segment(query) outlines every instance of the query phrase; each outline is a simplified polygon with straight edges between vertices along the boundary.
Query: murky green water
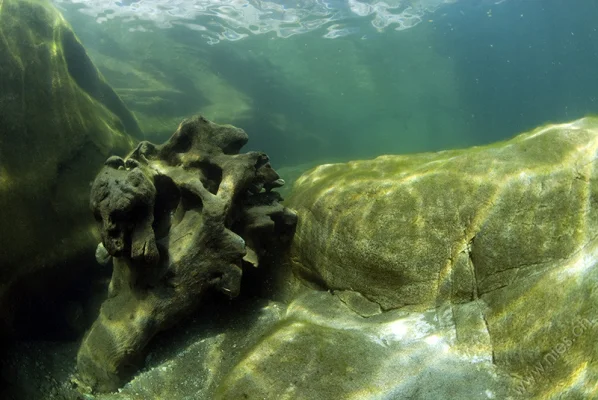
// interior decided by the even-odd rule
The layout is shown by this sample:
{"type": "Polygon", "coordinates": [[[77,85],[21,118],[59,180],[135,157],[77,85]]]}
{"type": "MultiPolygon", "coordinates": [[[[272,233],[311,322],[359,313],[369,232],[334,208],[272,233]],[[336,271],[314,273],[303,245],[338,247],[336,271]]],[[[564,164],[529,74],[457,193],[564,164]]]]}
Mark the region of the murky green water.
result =
{"type": "Polygon", "coordinates": [[[598,318],[598,117],[598,2],[592,0],[161,0],[0,0],[0,398],[11,400],[333,400],[598,399],[598,318]]]}
{"type": "Polygon", "coordinates": [[[534,1],[456,1],[428,0],[392,1],[306,1],[297,2],[191,1],[141,1],[137,2],[57,1],[102,73],[137,115],[148,137],[164,139],[172,132],[172,121],[199,111],[212,120],[240,125],[250,134],[250,147],[266,151],[278,166],[317,161],[370,157],[390,153],[407,153],[477,145],[504,139],[549,121],[568,121],[597,111],[598,82],[594,73],[598,60],[597,3],[587,0],[569,3],[558,0],[534,1]]]}

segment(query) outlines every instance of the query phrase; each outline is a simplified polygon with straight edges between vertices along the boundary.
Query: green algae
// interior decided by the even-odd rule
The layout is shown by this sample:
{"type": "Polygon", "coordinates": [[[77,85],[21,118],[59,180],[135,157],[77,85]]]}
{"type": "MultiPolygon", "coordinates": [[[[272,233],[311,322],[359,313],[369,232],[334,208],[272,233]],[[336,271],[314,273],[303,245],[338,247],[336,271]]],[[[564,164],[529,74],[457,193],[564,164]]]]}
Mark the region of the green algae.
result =
{"type": "Polygon", "coordinates": [[[88,210],[88,184],[105,158],[112,153],[124,153],[130,149],[135,141],[130,135],[140,136],[141,132],[135,120],[95,68],[66,22],[49,2],[33,0],[3,0],[0,4],[0,119],[2,130],[0,137],[0,229],[5,232],[0,257],[1,294],[21,277],[72,259],[93,249],[98,240],[88,210]]]}

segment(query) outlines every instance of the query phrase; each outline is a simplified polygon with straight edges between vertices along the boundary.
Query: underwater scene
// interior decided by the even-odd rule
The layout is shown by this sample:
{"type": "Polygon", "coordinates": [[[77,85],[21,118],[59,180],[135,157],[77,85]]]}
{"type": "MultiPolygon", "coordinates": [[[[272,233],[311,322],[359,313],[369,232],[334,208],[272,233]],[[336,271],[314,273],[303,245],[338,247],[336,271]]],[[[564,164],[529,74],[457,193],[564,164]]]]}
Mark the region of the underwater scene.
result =
{"type": "Polygon", "coordinates": [[[0,400],[437,400],[598,399],[598,1],[583,0],[0,0],[0,400]]]}

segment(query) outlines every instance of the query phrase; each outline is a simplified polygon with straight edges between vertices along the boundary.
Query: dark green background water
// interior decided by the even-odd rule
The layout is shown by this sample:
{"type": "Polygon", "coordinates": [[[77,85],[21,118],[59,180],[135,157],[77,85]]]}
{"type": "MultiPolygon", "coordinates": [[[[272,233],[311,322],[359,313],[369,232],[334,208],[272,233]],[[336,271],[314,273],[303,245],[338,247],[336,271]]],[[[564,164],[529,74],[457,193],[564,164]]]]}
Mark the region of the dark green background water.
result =
{"type": "Polygon", "coordinates": [[[137,116],[149,140],[159,142],[168,138],[181,118],[200,112],[219,123],[232,123],[245,129],[251,137],[248,149],[258,149],[268,152],[276,167],[303,163],[372,157],[380,154],[430,151],[488,143],[507,138],[545,123],[572,120],[598,111],[598,2],[594,0],[509,0],[499,4],[482,0],[463,0],[441,7],[414,28],[401,31],[390,29],[378,32],[371,27],[371,17],[355,18],[345,22],[355,33],[335,39],[322,38],[325,28],[283,39],[273,34],[252,35],[242,40],[209,45],[201,33],[179,26],[168,29],[157,29],[146,23],[149,32],[129,32],[131,25],[116,18],[98,25],[93,18],[68,7],[63,11],[101,71],[137,116]]]}

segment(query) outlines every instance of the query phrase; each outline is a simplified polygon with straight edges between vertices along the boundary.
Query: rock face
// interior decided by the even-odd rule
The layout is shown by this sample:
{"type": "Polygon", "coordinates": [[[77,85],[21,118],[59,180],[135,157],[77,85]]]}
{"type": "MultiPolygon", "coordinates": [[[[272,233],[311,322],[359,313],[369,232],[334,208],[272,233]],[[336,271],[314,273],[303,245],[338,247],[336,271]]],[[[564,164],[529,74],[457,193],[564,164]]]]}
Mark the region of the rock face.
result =
{"type": "Polygon", "coordinates": [[[101,227],[102,242],[100,246],[114,259],[114,268],[107,300],[103,303],[99,317],[86,336],[78,354],[78,371],[81,381],[92,390],[107,391],[118,388],[144,357],[143,349],[151,338],[197,308],[202,296],[207,290],[214,289],[232,297],[239,295],[243,265],[257,267],[259,261],[285,248],[292,238],[296,224],[296,216],[280,204],[281,197],[271,189],[285,184],[272,168],[266,155],[260,152],[238,153],[247,141],[247,134],[241,129],[213,124],[200,116],[183,122],[169,141],[159,147],[144,141],[125,159],[115,156],[109,158],[94,182],[91,193],[91,207],[101,227]]]}
{"type": "MultiPolygon", "coordinates": [[[[146,367],[118,392],[85,397],[100,400],[177,399],[291,399],[296,400],[327,399],[430,399],[593,399],[597,392],[598,241],[596,234],[598,119],[585,119],[566,124],[548,126],[492,146],[431,154],[380,157],[376,160],[321,166],[299,178],[288,201],[300,216],[289,262],[306,283],[331,290],[315,290],[287,277],[287,302],[241,297],[227,304],[213,302],[201,308],[194,322],[185,323],[157,338],[146,360],[146,367]]],[[[3,359],[12,382],[28,395],[22,398],[44,398],[52,390],[66,398],[78,398],[64,376],[74,359],[69,350],[30,346],[21,362],[14,356],[3,359]],[[58,360],[41,364],[40,348],[58,360]],[[58,385],[47,378],[50,368],[55,368],[58,385]]],[[[122,322],[119,315],[110,325],[105,310],[100,321],[114,334],[122,322]]],[[[152,249],[151,235],[134,234],[145,241],[144,249],[152,249]]],[[[119,229],[115,229],[113,248],[119,249],[119,229]]],[[[166,163],[156,164],[164,171],[173,168],[166,163]]],[[[148,193],[141,181],[136,192],[148,193]]],[[[127,162],[116,174],[127,174],[127,162]]],[[[135,253],[144,259],[151,251],[135,253]]],[[[110,165],[123,165],[113,158],[110,165]]],[[[146,200],[136,203],[143,209],[146,200]]]]}
{"type": "Polygon", "coordinates": [[[450,313],[439,316],[434,309],[424,313],[407,313],[397,310],[374,314],[365,318],[356,313],[338,295],[320,291],[309,290],[299,294],[288,304],[273,302],[255,302],[246,304],[240,313],[216,324],[203,322],[202,328],[174,341],[186,343],[179,347],[168,342],[169,349],[153,353],[147,368],[117,393],[97,395],[96,400],[130,400],[151,398],[235,400],[242,399],[291,399],[295,400],[326,399],[463,399],[506,399],[510,377],[498,374],[489,353],[472,361],[463,348],[455,349],[455,328],[450,313]]]}
{"type": "MultiPolygon", "coordinates": [[[[93,249],[97,240],[87,201],[89,185],[102,161],[110,154],[128,152],[134,143],[129,134],[139,135],[140,131],[134,119],[117,96],[98,73],[67,23],[49,2],[32,0],[4,0],[0,7],[0,117],[0,228],[2,240],[0,247],[0,319],[9,323],[13,316],[6,307],[17,308],[17,300],[8,292],[26,278],[31,285],[44,272],[62,268],[76,257],[93,249]]],[[[72,270],[67,273],[55,272],[60,279],[78,274],[72,270]]],[[[52,285],[47,274],[40,285],[52,285]]]]}
{"type": "Polygon", "coordinates": [[[545,127],[493,146],[408,156],[383,156],[372,160],[320,166],[298,179],[287,204],[298,213],[299,222],[291,256],[294,271],[305,279],[328,289],[356,291],[385,310],[399,309],[415,312],[436,309],[438,314],[449,313],[454,324],[457,342],[473,356],[489,357],[499,370],[514,377],[513,394],[549,398],[563,392],[570,398],[586,398],[596,391],[598,351],[594,343],[598,327],[596,312],[598,308],[598,169],[598,119],[586,118],[572,123],[545,127]]]}

